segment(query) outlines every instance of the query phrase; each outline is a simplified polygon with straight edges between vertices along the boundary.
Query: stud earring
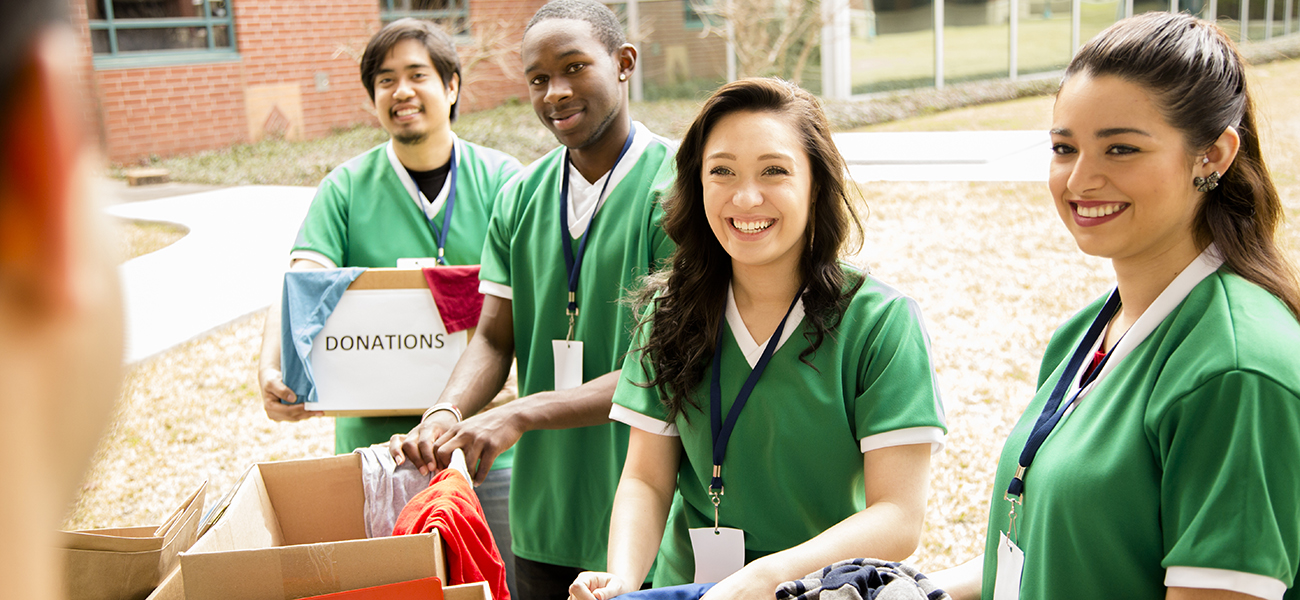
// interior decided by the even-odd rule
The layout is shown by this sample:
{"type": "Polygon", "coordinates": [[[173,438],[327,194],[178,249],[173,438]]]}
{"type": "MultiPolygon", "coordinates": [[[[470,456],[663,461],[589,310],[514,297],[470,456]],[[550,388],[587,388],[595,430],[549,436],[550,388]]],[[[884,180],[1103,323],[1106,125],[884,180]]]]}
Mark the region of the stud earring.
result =
{"type": "Polygon", "coordinates": [[[1209,162],[1208,156],[1203,156],[1202,164],[1208,164],[1209,162]]]}
{"type": "Polygon", "coordinates": [[[1207,177],[1194,177],[1193,184],[1198,192],[1208,192],[1217,188],[1221,176],[1218,171],[1214,171],[1207,177]]]}
{"type": "Polygon", "coordinates": [[[619,76],[619,80],[622,81],[626,81],[627,79],[627,75],[625,74],[620,74],[619,76]]]}

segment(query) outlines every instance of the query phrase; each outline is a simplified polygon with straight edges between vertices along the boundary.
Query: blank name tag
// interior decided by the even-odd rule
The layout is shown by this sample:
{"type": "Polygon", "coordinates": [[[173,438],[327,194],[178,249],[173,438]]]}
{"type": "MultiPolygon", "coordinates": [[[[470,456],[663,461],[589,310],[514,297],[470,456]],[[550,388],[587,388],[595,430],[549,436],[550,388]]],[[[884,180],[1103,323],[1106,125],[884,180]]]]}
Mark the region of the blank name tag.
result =
{"type": "Polygon", "coordinates": [[[583,382],[582,372],[583,362],[583,343],[579,341],[553,340],[554,366],[555,370],[554,377],[554,391],[560,391],[579,387],[583,382]]]}
{"type": "Polygon", "coordinates": [[[1000,539],[997,552],[997,569],[995,581],[993,600],[1019,600],[1021,580],[1025,557],[1021,549],[1007,537],[1005,532],[1000,532],[1000,539]]]}
{"type": "Polygon", "coordinates": [[[689,529],[689,533],[695,558],[695,576],[694,583],[716,583],[738,571],[744,566],[745,552],[743,531],[735,528],[719,528],[706,527],[689,529]]]}

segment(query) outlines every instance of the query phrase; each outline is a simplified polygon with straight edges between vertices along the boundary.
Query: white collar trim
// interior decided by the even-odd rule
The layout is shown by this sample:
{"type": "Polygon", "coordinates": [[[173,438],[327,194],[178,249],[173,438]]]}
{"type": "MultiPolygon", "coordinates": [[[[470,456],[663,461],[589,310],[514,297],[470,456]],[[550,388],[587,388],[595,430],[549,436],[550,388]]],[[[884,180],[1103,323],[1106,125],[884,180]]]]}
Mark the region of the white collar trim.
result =
{"type": "MultiPolygon", "coordinates": [[[[568,207],[569,233],[572,238],[579,239],[587,229],[592,220],[609,195],[613,194],[620,183],[637,165],[650,143],[658,138],[641,123],[633,121],[632,126],[635,131],[632,145],[613,171],[605,173],[595,183],[587,183],[570,161],[570,190],[568,207]],[[575,199],[582,195],[597,194],[608,178],[613,178],[609,182],[605,196],[599,198],[579,215],[579,204],[575,199]]],[[[569,150],[565,149],[566,157],[569,150]]]]}
{"type": "MultiPolygon", "coordinates": [[[[1109,358],[1096,378],[1080,395],[1080,399],[1094,388],[1133,350],[1145,340],[1186,297],[1199,283],[1212,274],[1224,263],[1223,259],[1215,246],[1211,244],[1172,281],[1143,313],[1123,336],[1112,350],[1109,358]]],[[[1072,375],[1073,379],[1070,389],[1071,394],[1076,390],[1089,361],[1085,360],[1078,372],[1072,375]]],[[[1101,338],[1091,348],[1092,353],[1100,348],[1101,338]]]]}
{"type": "MultiPolygon", "coordinates": [[[[728,289],[725,316],[734,337],[752,370],[756,366],[763,352],[767,339],[760,343],[753,339],[736,306],[733,287],[729,282],[728,289]]],[[[773,353],[779,350],[800,326],[805,315],[802,299],[799,299],[787,319],[785,327],[773,353]]],[[[723,343],[722,339],[717,343],[723,343]]]]}

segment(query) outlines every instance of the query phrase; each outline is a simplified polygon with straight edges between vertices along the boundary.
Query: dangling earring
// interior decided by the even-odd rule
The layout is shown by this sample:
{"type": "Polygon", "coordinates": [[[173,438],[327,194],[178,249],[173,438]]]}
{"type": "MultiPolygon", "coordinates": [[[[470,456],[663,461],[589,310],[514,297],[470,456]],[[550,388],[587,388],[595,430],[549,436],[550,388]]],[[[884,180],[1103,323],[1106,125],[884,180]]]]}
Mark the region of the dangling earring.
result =
{"type": "Polygon", "coordinates": [[[1218,171],[1214,171],[1207,177],[1194,177],[1193,183],[1197,191],[1202,193],[1211,191],[1218,187],[1218,184],[1221,176],[1218,171]]]}
{"type": "Polygon", "coordinates": [[[815,237],[816,225],[815,210],[816,204],[814,201],[810,207],[809,224],[810,222],[809,237],[807,252],[811,253],[814,245],[815,237]]]}

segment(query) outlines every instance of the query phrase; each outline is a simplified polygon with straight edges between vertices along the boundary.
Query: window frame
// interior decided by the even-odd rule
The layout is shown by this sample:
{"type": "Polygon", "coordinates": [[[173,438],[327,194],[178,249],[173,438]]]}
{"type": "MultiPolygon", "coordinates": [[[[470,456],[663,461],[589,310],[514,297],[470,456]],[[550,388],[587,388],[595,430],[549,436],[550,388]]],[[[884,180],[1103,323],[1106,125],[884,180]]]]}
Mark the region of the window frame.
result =
{"type": "Polygon", "coordinates": [[[700,31],[705,29],[706,22],[712,25],[713,17],[701,13],[696,9],[696,5],[708,7],[712,5],[712,0],[683,0],[683,30],[700,31]]]}
{"type": "Polygon", "coordinates": [[[468,35],[470,28],[470,0],[446,0],[450,8],[423,10],[398,10],[393,7],[400,0],[378,0],[380,23],[381,27],[401,18],[414,18],[432,21],[442,24],[449,22],[458,23],[457,29],[448,31],[455,39],[468,35]]]}
{"type": "Polygon", "coordinates": [[[116,19],[113,12],[112,0],[104,0],[104,19],[88,19],[87,23],[92,39],[93,66],[97,70],[226,62],[232,62],[240,60],[234,15],[234,0],[224,0],[229,10],[224,17],[213,17],[209,0],[202,0],[203,16],[135,19],[116,19]],[[120,30],[154,29],[175,29],[201,26],[206,29],[208,47],[204,49],[171,49],[136,51],[119,51],[117,35],[120,30]],[[93,51],[93,36],[95,31],[108,31],[109,53],[100,53],[93,51]],[[230,47],[216,47],[215,28],[225,26],[229,36],[230,47]]]}

